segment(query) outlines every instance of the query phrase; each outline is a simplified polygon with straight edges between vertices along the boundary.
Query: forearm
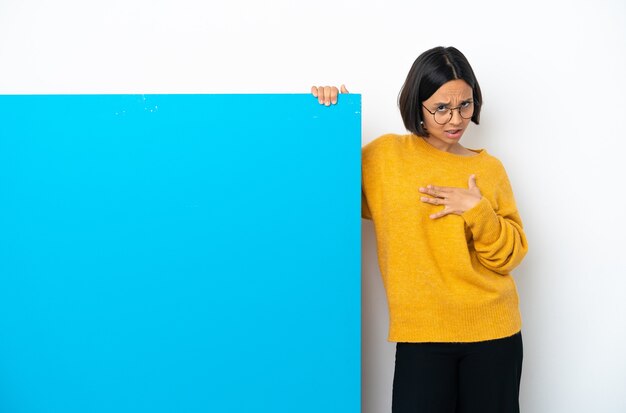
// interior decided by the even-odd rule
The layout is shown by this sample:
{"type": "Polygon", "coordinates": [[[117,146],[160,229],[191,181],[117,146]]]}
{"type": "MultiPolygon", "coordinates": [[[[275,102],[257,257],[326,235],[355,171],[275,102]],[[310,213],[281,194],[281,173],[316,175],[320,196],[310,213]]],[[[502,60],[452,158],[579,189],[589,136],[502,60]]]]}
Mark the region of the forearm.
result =
{"type": "Polygon", "coordinates": [[[520,217],[516,210],[505,215],[500,215],[494,210],[489,201],[483,197],[479,203],[471,209],[461,214],[472,233],[472,240],[478,259],[486,268],[503,275],[508,274],[522,261],[528,250],[527,242],[520,217]]]}

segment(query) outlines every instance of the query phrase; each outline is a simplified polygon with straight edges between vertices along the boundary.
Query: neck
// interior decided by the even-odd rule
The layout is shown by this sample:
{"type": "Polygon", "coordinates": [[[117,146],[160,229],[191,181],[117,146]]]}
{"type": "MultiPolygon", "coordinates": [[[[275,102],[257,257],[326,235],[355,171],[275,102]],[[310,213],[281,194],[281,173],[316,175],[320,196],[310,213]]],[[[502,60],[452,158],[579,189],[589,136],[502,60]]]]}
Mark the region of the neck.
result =
{"type": "Polygon", "coordinates": [[[449,144],[435,139],[429,139],[428,137],[424,137],[425,141],[432,146],[441,151],[453,153],[458,152],[458,148],[460,147],[460,143],[459,145],[458,142],[450,143],[449,144]]]}

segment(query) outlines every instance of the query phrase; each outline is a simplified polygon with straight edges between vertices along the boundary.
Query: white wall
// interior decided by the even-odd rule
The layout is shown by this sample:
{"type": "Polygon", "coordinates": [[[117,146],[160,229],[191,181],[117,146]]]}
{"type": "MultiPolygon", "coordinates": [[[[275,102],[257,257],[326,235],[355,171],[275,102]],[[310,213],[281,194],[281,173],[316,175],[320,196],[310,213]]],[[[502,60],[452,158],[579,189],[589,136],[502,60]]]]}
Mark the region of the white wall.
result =
{"type": "MultiPolygon", "coordinates": [[[[626,412],[626,363],[626,225],[623,181],[626,177],[626,4],[623,0],[502,2],[496,1],[272,1],[112,0],[106,1],[66,0],[0,0],[0,93],[252,93],[307,92],[313,83],[331,84],[347,83],[349,90],[363,94],[363,142],[367,142],[386,132],[404,132],[396,106],[397,93],[411,64],[420,52],[437,45],[455,45],[467,55],[482,85],[485,103],[481,124],[462,138],[467,147],[484,147],[503,161],[510,175],[530,243],[530,253],[514,274],[519,288],[524,326],[525,359],[522,387],[522,407],[525,412],[626,412]]],[[[375,255],[375,241],[371,222],[363,223],[363,413],[389,412],[395,345],[387,342],[387,307],[375,255]]]]}

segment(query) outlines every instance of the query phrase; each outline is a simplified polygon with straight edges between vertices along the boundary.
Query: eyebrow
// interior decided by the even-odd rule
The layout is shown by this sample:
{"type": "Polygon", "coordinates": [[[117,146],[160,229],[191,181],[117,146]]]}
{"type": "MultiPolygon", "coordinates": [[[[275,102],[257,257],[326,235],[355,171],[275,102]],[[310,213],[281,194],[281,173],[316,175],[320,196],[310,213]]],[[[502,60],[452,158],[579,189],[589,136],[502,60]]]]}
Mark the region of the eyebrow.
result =
{"type": "MultiPolygon", "coordinates": [[[[441,102],[437,102],[439,103],[433,103],[433,105],[440,106],[440,105],[447,106],[451,103],[447,102],[449,103],[441,102]]],[[[461,104],[464,103],[473,101],[473,97],[472,97],[461,101],[461,104]]]]}

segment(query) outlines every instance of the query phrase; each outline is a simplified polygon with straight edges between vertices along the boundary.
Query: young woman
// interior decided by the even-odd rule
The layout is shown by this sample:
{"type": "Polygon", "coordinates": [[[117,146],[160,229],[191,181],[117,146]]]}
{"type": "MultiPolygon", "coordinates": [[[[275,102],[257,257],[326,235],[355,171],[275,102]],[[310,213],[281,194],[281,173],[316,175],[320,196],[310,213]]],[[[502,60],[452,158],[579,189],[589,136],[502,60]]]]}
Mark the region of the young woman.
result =
{"type": "MultiPolygon", "coordinates": [[[[393,413],[416,412],[510,413],[519,412],[518,397],[522,366],[521,320],[515,283],[510,273],[521,262],[527,251],[527,243],[508,177],[502,163],[483,149],[467,149],[459,143],[471,120],[478,125],[482,103],[481,90],[469,62],[460,51],[452,47],[436,47],[421,54],[412,65],[399,97],[399,107],[408,135],[387,134],[376,139],[362,148],[362,217],[374,221],[379,262],[388,301],[390,317],[389,341],[397,342],[392,407],[393,413]]],[[[337,103],[338,90],[334,87],[313,87],[312,92],[321,104],[337,103]]],[[[340,92],[348,93],[343,85],[340,92]]]]}

